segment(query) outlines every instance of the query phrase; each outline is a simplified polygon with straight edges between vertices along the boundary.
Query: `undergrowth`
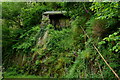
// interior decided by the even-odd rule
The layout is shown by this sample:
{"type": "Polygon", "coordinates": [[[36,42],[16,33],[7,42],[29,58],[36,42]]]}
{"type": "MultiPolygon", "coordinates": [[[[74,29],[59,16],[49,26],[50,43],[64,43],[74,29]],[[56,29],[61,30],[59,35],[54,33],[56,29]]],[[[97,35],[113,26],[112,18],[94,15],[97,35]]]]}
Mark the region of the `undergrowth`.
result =
{"type": "MultiPolygon", "coordinates": [[[[106,3],[95,3],[87,5],[84,5],[87,3],[73,3],[74,6],[68,7],[71,6],[67,3],[61,3],[63,4],[57,3],[60,5],[56,7],[56,4],[53,5],[48,3],[40,3],[40,5],[36,3],[32,3],[32,7],[28,9],[27,8],[23,8],[21,16],[24,18],[19,21],[24,21],[20,23],[25,27],[20,26],[18,26],[23,28],[16,28],[15,24],[11,22],[12,27],[8,28],[7,25],[10,24],[6,19],[6,24],[2,25],[4,26],[3,31],[4,32],[3,39],[6,41],[3,41],[3,53],[4,51],[3,58],[3,65],[5,69],[3,69],[5,79],[6,78],[74,78],[99,79],[97,78],[104,79],[116,79],[116,77],[115,76],[104,62],[93,46],[93,44],[97,47],[105,59],[120,77],[120,69],[119,71],[120,63],[119,55],[120,51],[120,31],[118,28],[118,22],[120,22],[116,19],[117,15],[115,14],[112,16],[103,14],[102,12],[111,10],[113,9],[109,8],[105,7],[110,5],[106,3]],[[46,4],[52,5],[55,9],[55,11],[57,7],[61,10],[60,6],[66,6],[65,10],[66,9],[71,10],[73,9],[69,15],[71,15],[71,23],[70,27],[64,27],[60,29],[54,29],[54,26],[45,22],[45,26],[39,26],[37,23],[42,20],[40,15],[33,25],[33,20],[46,9],[46,4]],[[90,9],[95,12],[88,11],[85,7],[89,8],[90,5],[95,5],[90,9]],[[33,11],[33,13],[29,14],[26,13],[27,10],[29,13],[33,11]],[[79,7],[81,12],[79,12],[78,13],[79,7]],[[28,19],[27,18],[28,16],[32,18],[28,19]],[[9,33],[10,34],[12,35],[8,37],[9,33]],[[38,15],[36,11],[40,13],[38,15]],[[99,8],[97,6],[98,4],[99,8]],[[94,14],[96,15],[91,15],[94,14]]],[[[118,7],[116,7],[117,3],[111,3],[112,4],[111,6],[116,8],[111,11],[112,15],[117,8],[118,7]]],[[[16,17],[19,18],[20,14],[16,17]]],[[[15,21],[17,20],[15,17],[15,21]]]]}

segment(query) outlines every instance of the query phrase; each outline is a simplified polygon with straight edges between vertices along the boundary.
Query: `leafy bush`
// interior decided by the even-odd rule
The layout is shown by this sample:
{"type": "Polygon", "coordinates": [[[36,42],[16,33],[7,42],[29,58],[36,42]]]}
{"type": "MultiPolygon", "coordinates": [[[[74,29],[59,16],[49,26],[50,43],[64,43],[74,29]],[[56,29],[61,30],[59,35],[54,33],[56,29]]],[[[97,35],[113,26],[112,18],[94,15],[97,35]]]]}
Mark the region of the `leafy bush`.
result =
{"type": "Polygon", "coordinates": [[[109,49],[109,51],[118,52],[119,54],[120,48],[119,44],[120,46],[120,40],[119,42],[120,38],[120,34],[119,36],[120,32],[120,31],[118,31],[112,34],[107,37],[104,38],[103,41],[99,42],[100,45],[104,44],[108,44],[107,45],[109,49]]]}
{"type": "Polygon", "coordinates": [[[63,52],[67,50],[68,50],[68,51],[72,49],[72,41],[71,37],[70,33],[71,35],[71,30],[69,29],[64,29],[60,31],[55,31],[53,30],[49,32],[49,38],[47,43],[47,47],[51,52],[51,50],[59,52],[63,52]]]}
{"type": "Polygon", "coordinates": [[[21,35],[19,39],[20,41],[20,42],[15,44],[14,46],[13,44],[13,49],[15,49],[17,51],[21,51],[23,53],[27,53],[31,51],[31,46],[32,48],[35,44],[37,35],[36,32],[37,34],[40,30],[40,27],[38,26],[36,26],[32,28],[28,31],[21,35]]]}
{"type": "Polygon", "coordinates": [[[108,3],[107,2],[101,3],[96,2],[91,4],[94,4],[91,6],[91,10],[95,12],[95,14],[97,17],[97,19],[105,19],[108,18],[106,19],[112,18],[116,16],[118,16],[118,11],[119,5],[118,7],[118,2],[114,2],[108,3]]]}

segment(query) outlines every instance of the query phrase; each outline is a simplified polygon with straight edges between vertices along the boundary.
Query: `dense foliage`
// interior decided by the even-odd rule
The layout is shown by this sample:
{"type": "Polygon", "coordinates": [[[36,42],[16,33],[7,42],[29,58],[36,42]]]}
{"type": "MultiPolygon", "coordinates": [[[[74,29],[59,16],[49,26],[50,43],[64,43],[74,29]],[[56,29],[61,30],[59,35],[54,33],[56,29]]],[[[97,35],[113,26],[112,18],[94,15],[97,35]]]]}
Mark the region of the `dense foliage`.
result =
{"type": "Polygon", "coordinates": [[[95,44],[103,56],[109,64],[115,71],[120,77],[120,69],[119,71],[120,63],[120,58],[119,60],[120,54],[120,30],[119,23],[120,25],[119,19],[118,10],[120,7],[118,6],[118,2],[102,3],[95,2],[91,3],[77,2],[55,2],[51,3],[43,2],[38,3],[32,2],[17,3],[13,2],[11,3],[7,2],[2,4],[2,30],[3,34],[2,35],[3,39],[2,44],[3,49],[2,52],[3,66],[4,76],[10,78],[8,77],[15,76],[16,74],[17,77],[22,75],[33,75],[33,77],[44,78],[104,78],[116,78],[115,76],[101,58],[100,56],[94,48],[92,44],[95,44]],[[39,25],[42,23],[42,13],[46,11],[53,11],[51,10],[58,11],[67,11],[66,15],[64,16],[69,16],[71,20],[70,22],[70,26],[66,28],[62,28],[61,30],[55,30],[53,25],[49,24],[43,26],[39,25]],[[86,36],[89,35],[89,38],[86,36]]]}

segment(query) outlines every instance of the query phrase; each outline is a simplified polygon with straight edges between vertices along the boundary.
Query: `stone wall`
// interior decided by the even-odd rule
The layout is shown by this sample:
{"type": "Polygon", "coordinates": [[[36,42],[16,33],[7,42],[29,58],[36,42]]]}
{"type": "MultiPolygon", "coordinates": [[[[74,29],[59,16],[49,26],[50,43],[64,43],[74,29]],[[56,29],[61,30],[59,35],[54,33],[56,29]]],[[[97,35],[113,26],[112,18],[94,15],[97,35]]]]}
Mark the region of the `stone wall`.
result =
{"type": "Polygon", "coordinates": [[[40,27],[44,27],[48,25],[49,23],[50,25],[50,22],[49,15],[42,15],[42,20],[40,26],[40,27]]]}
{"type": "Polygon", "coordinates": [[[42,20],[40,26],[43,27],[47,26],[48,24],[52,24],[56,30],[58,28],[69,27],[70,25],[70,19],[65,16],[62,14],[58,15],[60,14],[54,15],[49,15],[47,14],[42,16],[42,20]]]}

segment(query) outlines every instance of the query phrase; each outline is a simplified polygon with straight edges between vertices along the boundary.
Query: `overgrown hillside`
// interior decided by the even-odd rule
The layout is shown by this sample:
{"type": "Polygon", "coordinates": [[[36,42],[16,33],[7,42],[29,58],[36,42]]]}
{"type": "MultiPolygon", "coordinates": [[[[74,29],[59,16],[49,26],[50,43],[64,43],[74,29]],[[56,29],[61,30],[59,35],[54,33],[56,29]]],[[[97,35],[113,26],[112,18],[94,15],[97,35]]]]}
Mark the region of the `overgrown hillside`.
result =
{"type": "Polygon", "coordinates": [[[53,3],[47,2],[38,2],[40,3],[32,2],[6,2],[2,4],[2,50],[3,76],[6,78],[89,78],[112,79],[119,79],[120,73],[120,44],[120,18],[118,10],[120,8],[117,2],[95,2],[91,3],[85,2],[51,2],[53,3]],[[45,20],[44,22],[45,25],[41,26],[42,21],[42,14],[46,11],[68,11],[64,15],[70,17],[70,27],[64,27],[60,29],[56,30],[53,24],[47,24],[45,20]]]}

